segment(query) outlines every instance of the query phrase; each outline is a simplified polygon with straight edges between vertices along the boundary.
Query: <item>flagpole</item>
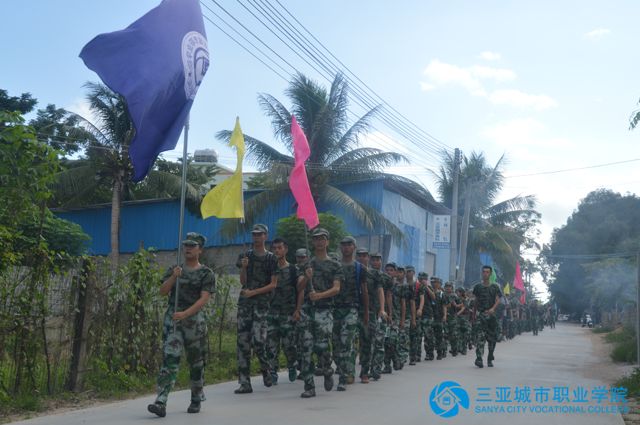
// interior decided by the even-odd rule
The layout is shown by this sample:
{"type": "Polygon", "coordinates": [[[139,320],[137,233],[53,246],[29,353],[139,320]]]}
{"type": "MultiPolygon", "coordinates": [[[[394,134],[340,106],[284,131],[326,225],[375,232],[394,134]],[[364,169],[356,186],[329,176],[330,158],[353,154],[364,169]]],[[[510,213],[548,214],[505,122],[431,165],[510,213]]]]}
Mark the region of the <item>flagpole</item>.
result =
{"type": "MultiPolygon", "coordinates": [[[[188,114],[184,126],[184,141],[183,145],[182,168],[181,187],[180,210],[178,244],[177,261],[177,265],[180,265],[182,254],[183,227],[184,223],[184,214],[185,206],[186,188],[187,162],[188,135],[189,129],[189,116],[188,114]]],[[[175,285],[175,299],[174,312],[177,312],[178,308],[179,280],[177,278],[175,285]]],[[[176,323],[174,320],[174,332],[176,327],[176,323]]]]}

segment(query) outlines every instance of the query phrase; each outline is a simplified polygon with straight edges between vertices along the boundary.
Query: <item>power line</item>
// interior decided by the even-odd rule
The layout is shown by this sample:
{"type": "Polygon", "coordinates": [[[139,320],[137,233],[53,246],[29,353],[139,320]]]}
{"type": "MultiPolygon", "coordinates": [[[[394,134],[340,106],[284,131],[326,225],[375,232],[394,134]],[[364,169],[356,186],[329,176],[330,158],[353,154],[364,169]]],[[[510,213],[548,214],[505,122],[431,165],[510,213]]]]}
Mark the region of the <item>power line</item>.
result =
{"type": "Polygon", "coordinates": [[[406,121],[410,124],[418,131],[422,133],[427,137],[434,140],[437,143],[447,148],[452,149],[446,145],[446,144],[422,129],[407,118],[387,102],[372,89],[354,73],[341,61],[319,40],[278,0],[275,0],[282,9],[299,25],[330,55],[349,73],[361,83],[383,103],[395,112],[406,121]]]}
{"type": "MultiPolygon", "coordinates": [[[[295,72],[300,73],[300,71],[264,42],[262,39],[249,29],[233,15],[221,6],[214,0],[210,0],[219,7],[253,37],[266,47],[295,72]]],[[[383,145],[392,144],[405,149],[417,157],[423,156],[426,152],[419,150],[414,150],[412,146],[400,145],[392,139],[384,139],[374,132],[368,133],[368,137],[372,138],[383,145]]],[[[264,61],[259,58],[247,47],[240,42],[213,22],[212,19],[204,14],[208,21],[212,23],[218,29],[230,38],[271,70],[274,71],[272,67],[268,66],[264,61]]],[[[269,56],[253,43],[251,43],[252,47],[265,57],[269,56]]],[[[346,109],[348,113],[355,117],[355,119],[361,118],[349,109],[346,109]]],[[[216,13],[216,17],[225,23],[225,25],[230,26],[231,25],[216,13]]],[[[375,126],[371,125],[371,128],[376,131],[382,133],[375,126]]],[[[277,73],[283,80],[288,81],[288,79],[278,73],[277,73]]],[[[204,6],[209,10],[211,10],[208,6],[204,6]]],[[[316,68],[316,72],[321,74],[316,68]]],[[[438,159],[434,155],[433,159],[438,159]]],[[[242,38],[246,40],[246,36],[242,38]]]]}
{"type": "MultiPolygon", "coordinates": [[[[304,54],[327,72],[331,73],[336,72],[342,72],[339,66],[336,65],[328,58],[302,34],[271,5],[267,2],[260,0],[261,3],[269,6],[278,16],[276,17],[271,13],[261,6],[254,0],[249,0],[249,4],[253,6],[259,13],[277,27],[276,30],[285,37],[301,48],[304,54]],[[313,50],[323,56],[324,59],[319,59],[311,50],[313,50]],[[291,28],[297,36],[293,35],[287,28],[291,28]],[[327,61],[331,66],[327,65],[327,61]]],[[[431,150],[437,153],[444,147],[429,142],[425,142],[424,138],[418,134],[404,123],[389,114],[383,107],[381,113],[384,122],[401,135],[409,140],[425,149],[431,150]]],[[[354,81],[345,75],[360,105],[367,108],[370,108],[378,102],[354,81]]],[[[268,25],[247,8],[240,0],[237,0],[240,5],[248,11],[286,46],[318,72],[320,72],[295,50],[291,45],[286,42],[268,25]]],[[[330,81],[330,78],[324,77],[330,81]]]]}
{"type": "Polygon", "coordinates": [[[607,163],[593,165],[589,166],[557,170],[540,172],[536,173],[525,174],[509,176],[505,176],[505,178],[514,178],[534,176],[541,175],[554,174],[566,172],[576,171],[588,169],[604,167],[634,162],[640,161],[640,158],[636,158],[634,159],[626,160],[607,163]]]}
{"type": "MultiPolygon", "coordinates": [[[[239,4],[244,8],[266,28],[294,53],[321,75],[329,81],[332,80],[326,76],[326,71],[322,71],[317,68],[296,50],[293,48],[267,24],[263,21],[243,4],[239,4]]],[[[296,72],[300,73],[292,64],[285,59],[266,43],[237,18],[224,8],[217,2],[215,0],[211,0],[211,2],[222,9],[224,13],[230,17],[239,25],[253,37],[275,54],[296,72]]],[[[416,151],[411,147],[402,145],[403,147],[418,157],[426,155],[425,147],[416,151]]],[[[355,101],[361,106],[366,109],[369,108],[359,98],[355,101]]],[[[396,131],[404,137],[411,141],[411,139],[396,129],[396,131]]],[[[376,134],[369,134],[369,136],[375,138],[376,134]]],[[[383,141],[386,145],[389,141],[383,141]]],[[[378,130],[372,125],[371,127],[376,130],[378,130]]],[[[355,115],[350,110],[347,111],[355,115]]],[[[435,151],[432,147],[430,150],[435,151]]],[[[254,48],[258,48],[254,44],[254,48]]],[[[433,159],[437,158],[435,155],[433,159]]],[[[415,146],[416,142],[413,143],[415,146]]]]}

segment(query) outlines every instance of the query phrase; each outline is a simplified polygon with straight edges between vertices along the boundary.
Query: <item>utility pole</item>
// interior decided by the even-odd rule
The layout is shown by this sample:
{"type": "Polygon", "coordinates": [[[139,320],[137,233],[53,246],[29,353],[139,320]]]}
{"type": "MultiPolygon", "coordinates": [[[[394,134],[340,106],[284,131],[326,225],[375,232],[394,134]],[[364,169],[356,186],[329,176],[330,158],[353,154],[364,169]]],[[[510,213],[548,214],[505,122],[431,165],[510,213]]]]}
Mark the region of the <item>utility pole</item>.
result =
{"type": "Polygon", "coordinates": [[[451,234],[450,235],[450,264],[449,281],[455,282],[457,279],[457,269],[458,251],[457,247],[458,239],[458,195],[460,160],[460,150],[455,147],[454,156],[453,179],[453,190],[451,214],[450,227],[451,234]]]}

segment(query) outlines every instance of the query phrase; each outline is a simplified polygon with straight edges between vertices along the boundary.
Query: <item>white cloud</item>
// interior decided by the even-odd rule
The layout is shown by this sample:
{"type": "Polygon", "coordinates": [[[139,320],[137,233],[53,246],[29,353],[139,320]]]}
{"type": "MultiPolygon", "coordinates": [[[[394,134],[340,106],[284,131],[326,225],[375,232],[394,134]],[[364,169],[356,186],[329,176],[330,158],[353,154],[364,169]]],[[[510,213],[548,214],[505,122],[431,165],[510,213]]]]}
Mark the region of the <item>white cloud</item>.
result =
{"type": "Polygon", "coordinates": [[[542,110],[552,108],[557,106],[557,101],[546,95],[536,95],[528,94],[518,90],[512,89],[507,90],[496,90],[489,94],[488,98],[493,104],[514,106],[522,108],[525,107],[530,107],[537,110],[542,110]]]}
{"type": "Polygon", "coordinates": [[[591,40],[598,40],[608,35],[612,32],[608,29],[604,28],[598,28],[584,34],[584,37],[591,40]]]}
{"type": "Polygon", "coordinates": [[[501,55],[498,53],[490,51],[484,51],[480,53],[479,58],[484,60],[491,61],[501,60],[501,55]]]}
{"type": "Polygon", "coordinates": [[[516,79],[516,75],[515,72],[509,69],[500,68],[496,68],[484,66],[475,65],[470,68],[471,74],[475,77],[482,79],[490,79],[498,82],[511,81],[516,79]]]}
{"type": "Polygon", "coordinates": [[[462,86],[472,94],[482,96],[486,94],[478,78],[473,75],[471,70],[442,62],[436,59],[431,61],[422,73],[430,80],[425,84],[433,86],[454,85],[462,86]]]}
{"type": "Polygon", "coordinates": [[[492,103],[498,105],[504,105],[521,108],[532,108],[536,110],[542,110],[557,107],[557,103],[551,96],[530,94],[514,89],[503,89],[489,90],[485,88],[485,84],[490,82],[496,84],[514,81],[518,77],[513,70],[505,68],[499,68],[480,65],[474,65],[466,68],[443,62],[434,58],[423,71],[427,81],[420,81],[421,91],[431,91],[439,87],[448,86],[456,86],[464,88],[473,96],[485,97],[492,103]]]}
{"type": "Polygon", "coordinates": [[[466,68],[460,67],[452,64],[448,64],[435,59],[430,62],[423,72],[428,81],[421,82],[422,90],[428,91],[433,89],[438,86],[451,85],[455,85],[460,86],[468,90],[473,96],[487,96],[487,93],[482,84],[481,80],[492,80],[496,82],[513,81],[516,77],[516,73],[509,69],[491,67],[476,65],[466,68]]]}
{"type": "Polygon", "coordinates": [[[567,139],[546,135],[546,126],[541,122],[532,118],[522,118],[499,123],[493,126],[485,128],[481,133],[483,137],[503,147],[508,148],[520,158],[530,157],[530,151],[525,147],[534,147],[539,148],[543,147],[564,148],[571,148],[574,144],[567,139]]]}

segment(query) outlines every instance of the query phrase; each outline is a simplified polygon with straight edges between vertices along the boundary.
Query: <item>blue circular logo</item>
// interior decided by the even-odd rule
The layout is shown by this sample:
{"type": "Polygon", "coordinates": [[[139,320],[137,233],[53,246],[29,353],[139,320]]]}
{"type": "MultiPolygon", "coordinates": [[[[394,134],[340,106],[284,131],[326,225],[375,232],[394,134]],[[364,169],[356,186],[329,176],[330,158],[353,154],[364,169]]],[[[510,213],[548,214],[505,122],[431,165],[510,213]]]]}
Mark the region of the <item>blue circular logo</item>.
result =
{"type": "Polygon", "coordinates": [[[467,392],[457,382],[451,381],[444,381],[434,387],[430,394],[429,399],[430,407],[435,414],[441,417],[446,418],[455,417],[459,412],[459,406],[468,409],[469,407],[469,397],[467,392]]]}

